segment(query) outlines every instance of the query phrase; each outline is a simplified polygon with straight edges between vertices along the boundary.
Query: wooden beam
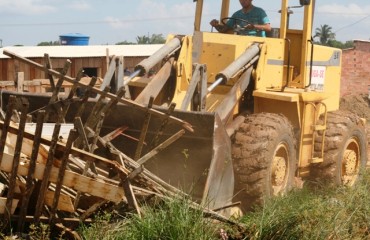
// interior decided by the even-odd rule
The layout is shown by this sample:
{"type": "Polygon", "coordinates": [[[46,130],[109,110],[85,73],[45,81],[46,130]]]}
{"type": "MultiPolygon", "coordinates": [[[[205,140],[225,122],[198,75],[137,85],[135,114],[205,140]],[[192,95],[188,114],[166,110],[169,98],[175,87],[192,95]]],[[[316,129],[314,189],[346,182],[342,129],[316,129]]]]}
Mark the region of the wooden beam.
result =
{"type": "MultiPolygon", "coordinates": [[[[38,63],[4,49],[3,54],[15,59],[31,65],[49,74],[53,74],[55,76],[61,77],[68,82],[75,83],[76,81],[72,78],[68,76],[64,75],[59,72],[55,70],[46,68],[42,65],[38,63]]],[[[130,106],[134,108],[145,112],[147,108],[141,104],[139,104],[133,101],[123,98],[118,99],[119,102],[130,106]]],[[[175,117],[171,116],[168,120],[177,124],[179,124],[184,128],[193,133],[192,125],[182,120],[175,117]]],[[[77,85],[81,87],[87,88],[94,92],[98,94],[104,94],[103,90],[93,87],[89,88],[88,86],[78,81],[77,85]]],[[[155,115],[162,118],[169,118],[165,114],[160,111],[154,109],[150,109],[150,112],[155,115]]],[[[109,93],[105,96],[111,99],[117,99],[117,95],[109,93]]]]}
{"type": "Polygon", "coordinates": [[[24,227],[25,215],[26,217],[30,197],[31,197],[32,192],[33,188],[34,171],[35,172],[37,158],[40,145],[40,141],[43,125],[43,124],[45,117],[45,111],[41,111],[38,113],[35,132],[35,138],[33,144],[30,160],[30,163],[27,175],[26,182],[26,187],[25,185],[26,190],[22,199],[22,204],[20,209],[18,227],[18,232],[22,232],[24,227]]]}
{"type": "MultiPolygon", "coordinates": [[[[63,182],[64,186],[71,188],[77,191],[79,191],[117,203],[122,201],[126,201],[123,191],[120,187],[110,184],[104,182],[100,179],[98,180],[80,175],[81,174],[76,173],[66,170],[63,182]]],[[[13,155],[8,153],[4,153],[3,160],[0,167],[0,170],[7,172],[11,172],[11,167],[13,163],[13,155]]],[[[45,164],[37,163],[34,178],[42,180],[44,176],[45,164]]],[[[27,175],[29,168],[29,162],[25,161],[20,164],[18,170],[18,175],[25,176],[27,175]]],[[[56,184],[59,168],[53,166],[51,169],[49,181],[56,184]]]]}
{"type": "MultiPolygon", "coordinates": [[[[27,99],[21,98],[22,103],[21,112],[20,122],[19,127],[20,129],[17,138],[15,147],[13,163],[11,173],[9,178],[8,191],[7,196],[6,209],[12,209],[12,204],[15,190],[16,186],[17,176],[16,174],[18,170],[19,165],[22,146],[23,140],[23,135],[27,118],[27,113],[29,106],[27,99]]],[[[9,211],[7,215],[6,213],[6,219],[10,219],[10,215],[9,211]]]]}

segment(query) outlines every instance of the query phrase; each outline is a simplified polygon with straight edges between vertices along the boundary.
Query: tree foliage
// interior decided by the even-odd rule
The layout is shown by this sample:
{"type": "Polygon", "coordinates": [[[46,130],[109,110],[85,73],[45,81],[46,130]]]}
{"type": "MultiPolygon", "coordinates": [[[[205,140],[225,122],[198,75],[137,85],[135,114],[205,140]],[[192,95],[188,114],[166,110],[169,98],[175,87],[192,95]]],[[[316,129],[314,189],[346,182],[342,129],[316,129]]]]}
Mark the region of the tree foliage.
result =
{"type": "Polygon", "coordinates": [[[332,27],[326,24],[325,24],[315,29],[315,33],[314,38],[318,37],[319,39],[319,43],[322,45],[328,45],[329,40],[334,40],[335,38],[335,33],[332,32],[332,27]]]}
{"type": "Polygon", "coordinates": [[[152,34],[150,37],[145,35],[141,36],[137,36],[136,41],[137,39],[137,44],[161,44],[165,43],[165,39],[162,34],[152,34]]]}
{"type": "Polygon", "coordinates": [[[327,44],[329,46],[337,48],[344,49],[353,48],[354,46],[354,42],[352,41],[347,41],[344,43],[341,42],[336,40],[329,40],[327,44]]]}
{"type": "Polygon", "coordinates": [[[36,45],[38,46],[56,46],[61,45],[59,41],[44,41],[46,42],[41,42],[36,45]]]}
{"type": "Polygon", "coordinates": [[[137,36],[136,39],[136,43],[127,41],[127,40],[120,42],[116,43],[116,45],[125,45],[142,44],[161,44],[165,43],[166,39],[164,38],[163,34],[152,34],[151,36],[147,35],[137,36]]]}
{"type": "Polygon", "coordinates": [[[319,41],[314,42],[317,44],[333,47],[343,49],[353,48],[355,46],[354,45],[353,41],[347,41],[344,43],[336,40],[335,37],[335,33],[332,32],[332,27],[326,24],[325,24],[315,29],[315,33],[314,38],[319,38],[319,41]]]}
{"type": "Polygon", "coordinates": [[[137,43],[132,42],[128,42],[126,39],[125,41],[119,42],[114,45],[133,45],[137,43]]]}

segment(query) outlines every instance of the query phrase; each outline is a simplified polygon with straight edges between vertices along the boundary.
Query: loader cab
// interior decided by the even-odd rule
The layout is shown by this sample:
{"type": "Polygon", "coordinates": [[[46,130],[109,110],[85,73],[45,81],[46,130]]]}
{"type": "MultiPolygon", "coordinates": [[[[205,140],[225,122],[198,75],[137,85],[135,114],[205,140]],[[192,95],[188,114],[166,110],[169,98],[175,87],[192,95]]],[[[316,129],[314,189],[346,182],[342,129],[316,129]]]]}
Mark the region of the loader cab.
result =
{"type": "MultiPolygon", "coordinates": [[[[279,39],[280,43],[284,47],[277,47],[284,50],[281,58],[285,69],[279,72],[284,72],[284,82],[279,86],[287,84],[290,87],[303,89],[309,85],[310,81],[309,74],[310,70],[307,66],[307,62],[312,61],[312,50],[313,46],[312,35],[313,9],[316,1],[306,0],[281,0],[280,9],[276,9],[276,15],[279,11],[280,17],[280,21],[271,22],[272,31],[268,33],[267,38],[265,39],[256,40],[251,38],[245,40],[248,41],[257,41],[264,42],[265,45],[269,45],[270,49],[275,48],[280,45],[269,38],[279,39]],[[294,14],[298,16],[294,23],[298,23],[296,29],[291,28],[289,21],[292,10],[292,9],[299,8],[299,14],[294,14]]],[[[203,0],[197,0],[195,17],[194,32],[211,32],[209,24],[210,19],[202,18],[203,0]],[[203,26],[200,22],[204,21],[203,26]],[[208,26],[207,30],[204,26],[208,26]],[[201,31],[201,24],[203,28],[201,31]]],[[[212,1],[207,1],[215,7],[219,7],[220,11],[219,20],[230,17],[234,11],[241,7],[239,4],[235,10],[230,8],[232,1],[228,0],[221,0],[217,4],[212,1]]],[[[264,81],[262,88],[268,85],[274,85],[274,88],[279,88],[278,84],[272,84],[264,81]]],[[[214,31],[213,31],[215,35],[219,33],[214,31]]],[[[271,62],[276,61],[272,58],[271,62]]],[[[270,70],[271,69],[266,69],[266,72],[270,70]]],[[[273,21],[271,17],[269,16],[271,21],[273,21]]],[[[234,44],[232,41],[230,45],[234,44]]]]}

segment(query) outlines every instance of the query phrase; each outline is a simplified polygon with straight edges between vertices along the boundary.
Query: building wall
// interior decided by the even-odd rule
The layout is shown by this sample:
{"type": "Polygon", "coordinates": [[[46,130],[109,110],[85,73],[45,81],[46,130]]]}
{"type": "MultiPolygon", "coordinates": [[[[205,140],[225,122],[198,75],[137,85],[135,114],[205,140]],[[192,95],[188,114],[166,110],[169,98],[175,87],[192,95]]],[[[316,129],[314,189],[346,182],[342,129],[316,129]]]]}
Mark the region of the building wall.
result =
{"type": "MultiPolygon", "coordinates": [[[[48,78],[44,71],[39,70],[28,64],[12,59],[6,58],[4,59],[0,59],[0,81],[15,81],[17,72],[24,72],[24,80],[44,79],[48,78]]],[[[106,57],[91,57],[87,58],[74,58],[70,59],[72,63],[66,75],[75,78],[78,72],[82,68],[98,68],[98,77],[103,78],[107,70],[107,64],[106,57]]],[[[124,67],[132,71],[137,64],[146,57],[124,57],[124,67]]],[[[51,58],[52,68],[56,70],[63,69],[67,59],[63,58],[51,58]]],[[[31,60],[40,64],[44,65],[44,58],[28,58],[31,60]]]]}
{"type": "Polygon", "coordinates": [[[360,41],[354,40],[354,48],[352,49],[343,50],[342,65],[341,90],[341,96],[352,94],[369,94],[370,78],[370,41],[360,41]]]}

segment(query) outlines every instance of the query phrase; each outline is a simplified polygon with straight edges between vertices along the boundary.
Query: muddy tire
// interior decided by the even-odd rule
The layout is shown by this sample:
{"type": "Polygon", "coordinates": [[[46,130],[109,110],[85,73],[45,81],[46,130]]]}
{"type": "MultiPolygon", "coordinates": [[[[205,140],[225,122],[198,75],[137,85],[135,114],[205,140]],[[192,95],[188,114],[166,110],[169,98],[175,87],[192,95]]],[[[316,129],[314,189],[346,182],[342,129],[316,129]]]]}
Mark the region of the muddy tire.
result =
{"type": "Polygon", "coordinates": [[[282,115],[267,113],[260,113],[247,116],[244,122],[232,137],[232,151],[235,176],[235,201],[241,201],[241,207],[242,211],[248,211],[256,204],[262,204],[264,199],[279,195],[284,194],[292,187],[296,166],[296,142],[294,138],[293,129],[287,118],[282,115]]]}
{"type": "MultiPolygon", "coordinates": [[[[359,179],[362,171],[365,168],[367,160],[367,139],[365,122],[360,119],[356,114],[346,111],[336,111],[327,114],[327,129],[325,133],[324,144],[324,159],[322,163],[316,164],[313,165],[311,171],[316,180],[325,181],[337,185],[353,186],[359,179]]],[[[322,140],[322,132],[319,132],[315,146],[315,151],[319,153],[322,140]]]]}

